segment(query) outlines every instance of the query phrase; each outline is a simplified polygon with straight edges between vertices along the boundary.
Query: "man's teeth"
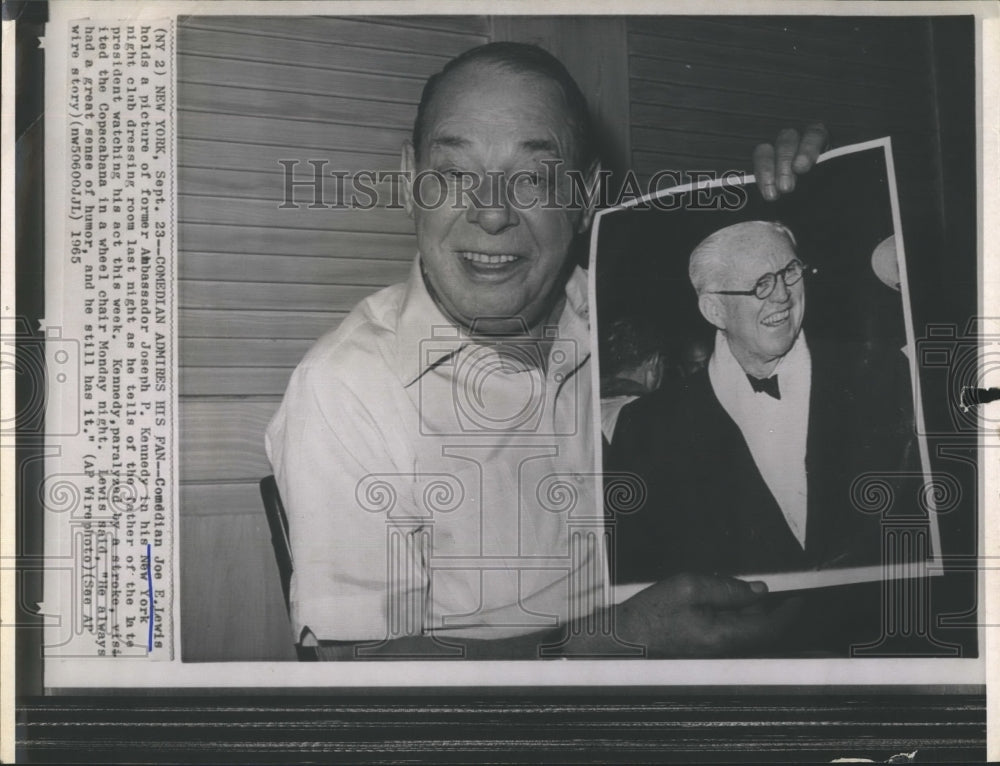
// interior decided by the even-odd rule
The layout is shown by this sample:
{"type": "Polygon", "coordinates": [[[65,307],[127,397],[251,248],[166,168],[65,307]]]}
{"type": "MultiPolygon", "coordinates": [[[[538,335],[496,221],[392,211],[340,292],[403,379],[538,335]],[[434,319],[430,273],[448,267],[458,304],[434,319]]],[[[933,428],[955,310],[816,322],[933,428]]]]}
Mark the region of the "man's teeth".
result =
{"type": "Polygon", "coordinates": [[[512,262],[517,259],[517,255],[507,254],[489,254],[477,252],[469,252],[468,251],[460,253],[465,260],[483,264],[496,265],[508,263],[512,262]]]}
{"type": "Polygon", "coordinates": [[[788,317],[790,312],[786,309],[775,314],[773,314],[762,320],[762,323],[768,326],[775,326],[783,322],[788,317]]]}

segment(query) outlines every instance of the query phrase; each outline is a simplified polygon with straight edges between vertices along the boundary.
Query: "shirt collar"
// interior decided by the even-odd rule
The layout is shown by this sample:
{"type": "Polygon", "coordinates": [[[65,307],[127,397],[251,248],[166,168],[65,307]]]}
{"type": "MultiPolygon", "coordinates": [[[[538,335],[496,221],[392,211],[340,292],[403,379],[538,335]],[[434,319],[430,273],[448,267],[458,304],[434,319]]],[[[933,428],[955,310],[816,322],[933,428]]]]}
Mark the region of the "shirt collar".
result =
{"type": "MultiPolygon", "coordinates": [[[[709,375],[717,391],[752,391],[747,375],[731,351],[726,335],[719,329],[716,334],[714,350],[709,362],[709,375]]],[[[779,361],[771,375],[781,374],[780,385],[796,385],[803,371],[808,369],[810,360],[804,331],[800,331],[791,349],[779,361]]]]}
{"type": "MultiPolygon", "coordinates": [[[[473,342],[467,331],[445,316],[430,295],[424,282],[418,254],[411,269],[397,318],[396,335],[397,374],[407,387],[435,364],[473,342]]],[[[573,338],[581,347],[580,359],[589,354],[589,314],[587,298],[587,276],[583,269],[575,267],[567,282],[565,289],[567,299],[558,324],[559,338],[573,338]]]]}

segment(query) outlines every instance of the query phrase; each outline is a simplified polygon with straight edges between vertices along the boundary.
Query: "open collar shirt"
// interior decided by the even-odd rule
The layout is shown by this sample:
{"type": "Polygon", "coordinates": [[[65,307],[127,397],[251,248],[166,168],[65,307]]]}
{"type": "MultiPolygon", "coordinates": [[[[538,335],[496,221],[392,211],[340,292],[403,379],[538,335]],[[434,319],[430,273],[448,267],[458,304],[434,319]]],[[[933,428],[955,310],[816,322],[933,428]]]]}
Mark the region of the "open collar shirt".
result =
{"type": "Polygon", "coordinates": [[[290,609],[296,640],[310,631],[318,639],[355,641],[429,633],[495,639],[547,629],[587,614],[604,603],[606,565],[591,421],[591,378],[585,272],[577,268],[566,285],[566,302],[557,327],[546,329],[548,342],[508,343],[503,354],[488,342],[472,338],[442,314],[425,287],[417,258],[408,282],[384,289],[360,303],[337,329],[317,341],[293,374],[281,406],[267,429],[266,447],[287,512],[293,563],[290,609]]]}

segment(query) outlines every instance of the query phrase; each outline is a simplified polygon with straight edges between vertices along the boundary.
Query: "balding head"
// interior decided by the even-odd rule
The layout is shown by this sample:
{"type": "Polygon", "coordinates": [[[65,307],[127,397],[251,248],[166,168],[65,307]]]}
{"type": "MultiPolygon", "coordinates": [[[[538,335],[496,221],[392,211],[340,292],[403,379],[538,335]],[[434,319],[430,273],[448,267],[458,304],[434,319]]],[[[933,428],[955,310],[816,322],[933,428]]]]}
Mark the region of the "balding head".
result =
{"type": "Polygon", "coordinates": [[[471,68],[493,69],[541,78],[554,84],[563,95],[562,114],[572,136],[572,160],[580,170],[587,171],[597,159],[597,149],[592,121],[586,99],[575,80],[559,60],[539,46],[514,42],[494,42],[473,48],[450,60],[441,71],[431,76],[424,86],[413,128],[412,139],[417,161],[423,159],[425,148],[424,144],[439,92],[456,75],[471,68]]]}

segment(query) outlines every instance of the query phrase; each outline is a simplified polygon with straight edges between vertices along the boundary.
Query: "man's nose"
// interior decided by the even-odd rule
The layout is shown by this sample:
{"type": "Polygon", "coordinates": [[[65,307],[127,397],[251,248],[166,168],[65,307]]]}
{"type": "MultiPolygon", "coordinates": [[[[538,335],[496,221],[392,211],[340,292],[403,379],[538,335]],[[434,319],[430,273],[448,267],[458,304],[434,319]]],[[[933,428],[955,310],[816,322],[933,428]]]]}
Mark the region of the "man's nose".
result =
{"type": "Polygon", "coordinates": [[[790,297],[790,289],[786,284],[782,275],[778,275],[776,279],[775,287],[768,299],[774,302],[783,303],[788,301],[790,297]]]}
{"type": "Polygon", "coordinates": [[[497,234],[508,228],[519,224],[519,217],[517,211],[512,207],[503,183],[483,183],[473,196],[467,211],[467,219],[472,223],[478,224],[483,230],[490,234],[497,234]]]}

